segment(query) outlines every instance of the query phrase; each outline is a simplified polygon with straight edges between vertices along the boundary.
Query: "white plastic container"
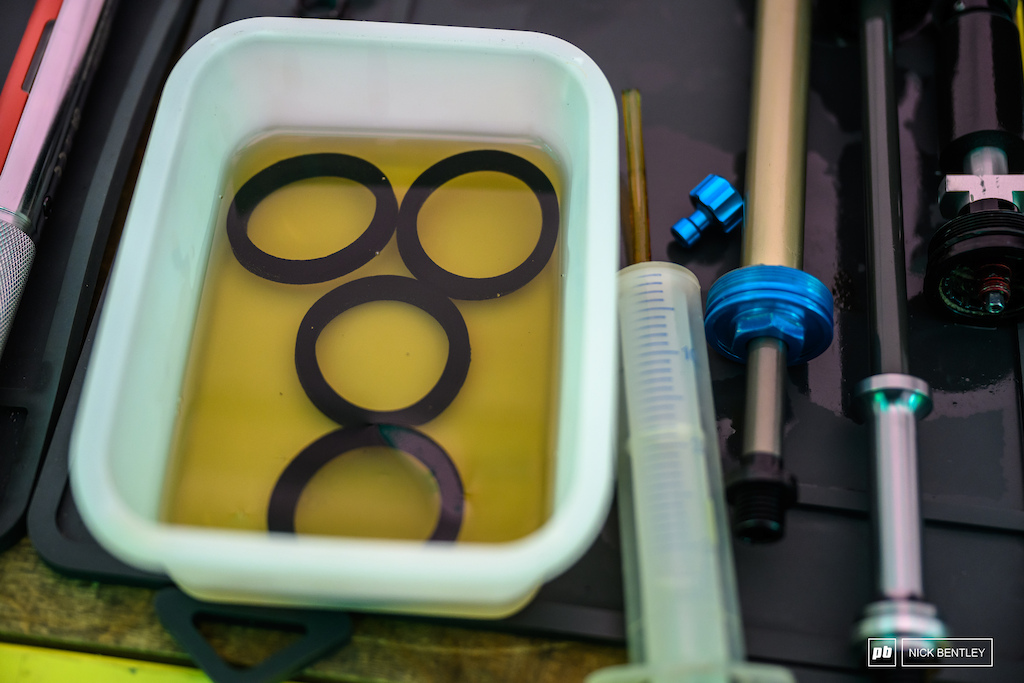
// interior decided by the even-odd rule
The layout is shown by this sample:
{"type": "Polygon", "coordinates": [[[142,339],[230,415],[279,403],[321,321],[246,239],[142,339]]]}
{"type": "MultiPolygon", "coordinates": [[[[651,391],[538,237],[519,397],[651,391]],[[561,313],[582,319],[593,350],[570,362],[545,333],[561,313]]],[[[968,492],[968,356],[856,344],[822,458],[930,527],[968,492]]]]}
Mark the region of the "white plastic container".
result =
{"type": "Polygon", "coordinates": [[[119,558],[142,569],[165,572],[183,589],[201,599],[495,617],[515,611],[544,582],[568,568],[591,545],[607,514],[612,491],[616,350],[615,276],[618,259],[617,106],[605,76],[583,52],[559,39],[535,33],[443,27],[267,18],[236,22],[207,35],[182,57],[164,89],[112,275],[71,444],[71,482],[85,523],[103,546],[119,558]],[[160,521],[159,509],[189,348],[228,157],[255,134],[281,126],[303,129],[455,136],[528,138],[543,141],[563,165],[565,187],[561,196],[562,314],[552,513],[538,531],[509,544],[433,543],[276,534],[174,525],[160,521]]]}

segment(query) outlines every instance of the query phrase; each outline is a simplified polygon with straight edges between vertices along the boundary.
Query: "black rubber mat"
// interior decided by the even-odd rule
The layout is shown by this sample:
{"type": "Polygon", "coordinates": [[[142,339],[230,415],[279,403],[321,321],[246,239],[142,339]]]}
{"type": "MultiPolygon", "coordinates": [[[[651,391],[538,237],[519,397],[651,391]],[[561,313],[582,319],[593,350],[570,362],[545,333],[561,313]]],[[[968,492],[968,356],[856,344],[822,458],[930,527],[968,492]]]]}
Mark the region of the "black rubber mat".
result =
{"type": "MultiPolygon", "coordinates": [[[[799,477],[800,504],[789,515],[786,539],[773,546],[736,546],[735,553],[748,651],[752,659],[790,665],[802,683],[838,683],[859,680],[863,653],[850,647],[850,630],[873,595],[870,524],[867,517],[868,432],[856,416],[852,387],[869,374],[864,197],[858,48],[834,37],[842,32],[819,30],[812,51],[808,141],[805,268],[827,285],[835,297],[836,338],[829,350],[805,366],[789,370],[784,447],[788,468],[799,477]]],[[[994,638],[995,668],[944,670],[939,681],[1023,681],[1024,675],[1024,472],[1022,454],[1019,352],[1015,329],[994,330],[952,324],[928,307],[922,294],[927,243],[939,223],[934,36],[928,24],[905,32],[896,46],[896,81],[900,127],[911,344],[911,371],[931,384],[935,409],[919,426],[926,592],[956,637],[994,638]]],[[[743,188],[753,36],[752,2],[695,3],[672,0],[593,1],[353,0],[336,8],[342,20],[378,20],[535,30],[561,37],[586,51],[605,72],[614,90],[637,88],[642,92],[653,258],[673,261],[695,271],[705,292],[717,278],[740,264],[740,236],[710,233],[691,251],[672,244],[669,226],[691,211],[687,192],[710,172],[721,175],[743,188]]],[[[476,624],[488,628],[507,628],[621,641],[623,636],[617,525],[613,516],[590,552],[571,571],[544,587],[531,605],[511,620],[476,624]]],[[[55,434],[33,509],[32,537],[47,560],[67,573],[160,586],[166,580],[117,565],[92,542],[77,516],[66,482],[66,447],[76,396],[74,386],[55,434]]],[[[745,368],[713,355],[712,370],[724,468],[734,467],[743,419],[745,368]]],[[[256,14],[291,14],[304,5],[291,0],[211,0],[198,3],[185,43],[191,42],[221,23],[256,14]]],[[[317,3],[304,3],[315,11],[330,14],[317,3]]]]}

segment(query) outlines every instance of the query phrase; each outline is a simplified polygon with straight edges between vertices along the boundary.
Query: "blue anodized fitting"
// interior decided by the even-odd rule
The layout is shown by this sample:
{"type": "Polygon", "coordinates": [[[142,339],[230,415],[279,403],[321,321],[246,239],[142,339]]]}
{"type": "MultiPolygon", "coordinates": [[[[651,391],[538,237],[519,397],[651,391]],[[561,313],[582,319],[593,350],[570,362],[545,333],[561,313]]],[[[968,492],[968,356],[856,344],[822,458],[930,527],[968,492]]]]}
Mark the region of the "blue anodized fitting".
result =
{"type": "Polygon", "coordinates": [[[725,178],[711,174],[700,182],[689,194],[690,199],[696,209],[692,215],[677,222],[671,229],[673,236],[685,246],[691,247],[700,239],[701,235],[709,226],[719,224],[726,234],[743,222],[743,198],[725,178]]]}
{"type": "Polygon", "coordinates": [[[746,362],[748,342],[761,337],[777,337],[786,344],[788,365],[804,363],[822,353],[831,343],[833,336],[833,298],[828,289],[815,277],[801,270],[777,265],[753,265],[731,271],[717,280],[708,292],[705,319],[706,336],[709,343],[725,356],[741,362],[746,362]]]}

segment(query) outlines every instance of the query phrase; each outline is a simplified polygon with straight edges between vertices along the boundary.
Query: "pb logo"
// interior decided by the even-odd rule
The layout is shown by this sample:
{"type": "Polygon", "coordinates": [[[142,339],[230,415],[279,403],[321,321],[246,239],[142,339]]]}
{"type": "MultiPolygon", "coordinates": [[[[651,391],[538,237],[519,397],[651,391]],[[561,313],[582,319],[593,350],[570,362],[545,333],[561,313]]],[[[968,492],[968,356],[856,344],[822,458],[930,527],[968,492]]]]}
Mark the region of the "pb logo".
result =
{"type": "Polygon", "coordinates": [[[897,666],[896,655],[896,638],[869,638],[867,643],[868,657],[867,667],[889,667],[894,668],[897,666]]]}

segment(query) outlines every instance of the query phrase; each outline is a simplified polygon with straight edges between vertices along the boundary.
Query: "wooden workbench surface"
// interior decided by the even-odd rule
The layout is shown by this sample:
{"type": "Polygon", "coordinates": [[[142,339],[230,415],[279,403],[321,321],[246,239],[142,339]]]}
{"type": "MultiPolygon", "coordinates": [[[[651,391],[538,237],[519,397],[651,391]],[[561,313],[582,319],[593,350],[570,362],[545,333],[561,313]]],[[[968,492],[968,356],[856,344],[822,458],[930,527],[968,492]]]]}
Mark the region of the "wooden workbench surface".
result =
{"type": "MultiPolygon", "coordinates": [[[[351,643],[292,678],[303,681],[455,683],[476,681],[550,683],[581,681],[591,671],[626,661],[623,648],[585,642],[526,637],[366,615],[355,615],[351,643]]],[[[24,540],[0,555],[0,640],[178,664],[189,664],[189,658],[159,623],[153,605],[153,590],[107,585],[62,577],[44,565],[28,541],[24,540]]],[[[221,655],[234,664],[252,665],[286,643],[282,633],[212,623],[204,632],[221,655]]]]}

